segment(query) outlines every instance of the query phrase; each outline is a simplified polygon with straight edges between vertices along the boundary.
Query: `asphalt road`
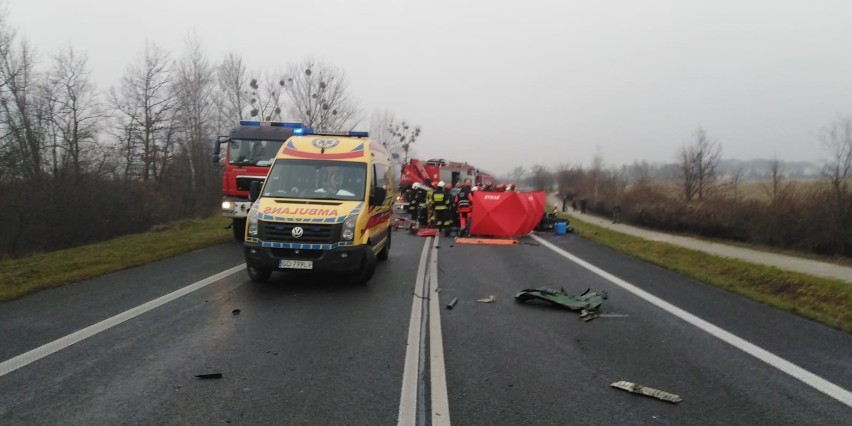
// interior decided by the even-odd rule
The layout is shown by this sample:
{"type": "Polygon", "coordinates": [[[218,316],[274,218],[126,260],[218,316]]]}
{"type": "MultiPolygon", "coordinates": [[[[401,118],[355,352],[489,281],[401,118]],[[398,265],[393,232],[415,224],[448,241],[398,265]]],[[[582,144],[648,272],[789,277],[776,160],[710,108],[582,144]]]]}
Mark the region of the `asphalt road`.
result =
{"type": "MultiPolygon", "coordinates": [[[[461,424],[851,424],[851,407],[674,315],[527,236],[516,246],[461,245],[439,238],[436,249],[424,250],[433,241],[396,231],[391,256],[367,286],[343,284],[334,278],[276,274],[267,285],[252,284],[241,270],[3,375],[3,362],[242,263],[240,245],[228,244],[0,304],[0,424],[395,424],[400,415],[401,389],[405,375],[418,379],[417,419],[433,421],[431,396],[446,391],[450,414],[433,422],[461,424]],[[564,289],[568,292],[607,291],[600,318],[584,323],[574,313],[540,305],[516,303],[512,298],[520,289],[544,286],[564,289]],[[427,308],[421,324],[410,327],[412,309],[439,302],[443,357],[429,353],[427,308]],[[608,387],[621,379],[678,394],[684,401],[673,404],[608,387]],[[437,253],[437,280],[430,289],[417,289],[418,277],[428,285],[431,277],[422,254],[437,253]],[[435,361],[443,361],[447,389],[429,382],[435,361]],[[422,344],[407,345],[410,329],[423,331],[422,344]],[[406,357],[421,352],[416,372],[406,370],[406,357]],[[195,378],[205,373],[222,373],[220,380],[195,378]],[[453,310],[442,309],[455,296],[459,301],[453,310]],[[496,303],[475,302],[494,294],[496,303]]],[[[546,241],[671,304],[840,387],[847,395],[852,384],[852,336],[744,299],[618,253],[575,236],[542,235],[546,241]]]]}

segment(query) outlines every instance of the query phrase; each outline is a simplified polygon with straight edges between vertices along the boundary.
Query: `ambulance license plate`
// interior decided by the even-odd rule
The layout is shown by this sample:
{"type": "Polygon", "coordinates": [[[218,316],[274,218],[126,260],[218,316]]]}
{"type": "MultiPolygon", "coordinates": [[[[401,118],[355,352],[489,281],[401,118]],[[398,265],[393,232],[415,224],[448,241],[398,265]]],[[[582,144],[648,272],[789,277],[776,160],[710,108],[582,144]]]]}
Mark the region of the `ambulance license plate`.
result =
{"type": "Polygon", "coordinates": [[[313,261],[286,260],[279,260],[279,268],[286,269],[313,269],[313,261]]]}

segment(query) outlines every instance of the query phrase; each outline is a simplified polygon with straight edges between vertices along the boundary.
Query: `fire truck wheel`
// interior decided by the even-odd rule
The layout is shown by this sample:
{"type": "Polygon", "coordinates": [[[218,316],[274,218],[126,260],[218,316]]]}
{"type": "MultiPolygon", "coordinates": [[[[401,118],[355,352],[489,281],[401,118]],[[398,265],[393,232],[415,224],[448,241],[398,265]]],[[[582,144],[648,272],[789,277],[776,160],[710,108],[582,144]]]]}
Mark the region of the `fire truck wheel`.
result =
{"type": "Polygon", "coordinates": [[[244,239],[245,234],[246,218],[234,218],[232,224],[233,235],[235,240],[242,242],[244,239]]]}
{"type": "Polygon", "coordinates": [[[389,255],[389,251],[391,247],[391,238],[392,234],[388,231],[387,238],[385,245],[382,250],[378,253],[377,258],[380,261],[385,261],[388,259],[389,255]]]}
{"type": "Polygon", "coordinates": [[[264,283],[268,281],[271,275],[272,271],[268,269],[259,268],[251,266],[247,266],[247,271],[250,278],[253,282],[260,283],[264,283]]]}

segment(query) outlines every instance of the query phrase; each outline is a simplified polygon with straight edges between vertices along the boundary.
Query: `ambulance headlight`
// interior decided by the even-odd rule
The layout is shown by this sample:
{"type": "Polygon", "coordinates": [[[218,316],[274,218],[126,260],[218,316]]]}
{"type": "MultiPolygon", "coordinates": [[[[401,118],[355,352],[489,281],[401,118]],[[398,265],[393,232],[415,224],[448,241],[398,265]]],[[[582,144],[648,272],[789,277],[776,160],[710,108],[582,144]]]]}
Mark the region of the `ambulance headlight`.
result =
{"type": "Polygon", "coordinates": [[[257,210],[255,209],[251,209],[247,216],[247,230],[248,236],[257,237],[258,233],[258,223],[257,210]]]}
{"type": "Polygon", "coordinates": [[[234,208],[233,204],[229,201],[223,201],[222,204],[222,209],[225,210],[231,210],[234,208]]]}
{"type": "Polygon", "coordinates": [[[343,224],[343,230],[341,234],[341,239],[344,241],[349,241],[353,240],[354,236],[354,232],[357,221],[357,215],[349,215],[345,220],[343,224]]]}

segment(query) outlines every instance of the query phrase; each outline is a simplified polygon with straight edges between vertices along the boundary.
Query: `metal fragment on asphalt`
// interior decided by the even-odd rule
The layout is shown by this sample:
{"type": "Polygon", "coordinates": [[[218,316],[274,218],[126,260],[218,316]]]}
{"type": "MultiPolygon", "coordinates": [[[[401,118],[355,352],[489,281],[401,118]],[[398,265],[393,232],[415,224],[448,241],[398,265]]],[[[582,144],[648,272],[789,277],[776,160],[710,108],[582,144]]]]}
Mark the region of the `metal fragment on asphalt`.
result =
{"type": "Polygon", "coordinates": [[[221,379],[223,376],[223,374],[219,372],[215,373],[209,373],[197,375],[195,376],[196,378],[205,379],[221,379]]]}
{"type": "Polygon", "coordinates": [[[453,308],[456,304],[458,302],[458,298],[456,297],[454,297],[451,301],[451,302],[446,305],[446,308],[449,309],[453,309],[453,308]]]}
{"type": "Polygon", "coordinates": [[[676,403],[683,400],[677,395],[660,390],[648,387],[631,382],[625,381],[619,381],[611,384],[610,386],[631,392],[656,398],[667,402],[676,403]]]}
{"type": "Polygon", "coordinates": [[[493,295],[491,295],[486,298],[481,299],[477,299],[476,302],[485,303],[493,303],[496,301],[496,297],[493,295]]]}

